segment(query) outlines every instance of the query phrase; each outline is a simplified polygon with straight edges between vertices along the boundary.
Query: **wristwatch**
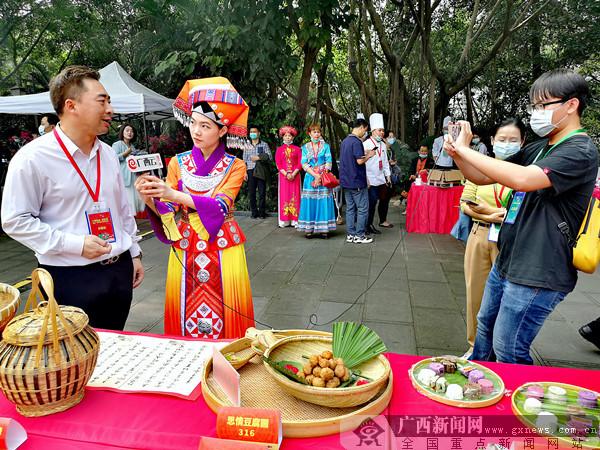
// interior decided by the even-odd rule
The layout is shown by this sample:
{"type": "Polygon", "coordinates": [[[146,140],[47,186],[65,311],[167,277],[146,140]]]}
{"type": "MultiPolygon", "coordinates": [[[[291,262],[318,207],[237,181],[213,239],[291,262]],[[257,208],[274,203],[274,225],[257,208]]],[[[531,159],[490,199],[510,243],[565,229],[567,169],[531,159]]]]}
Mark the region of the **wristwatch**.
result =
{"type": "Polygon", "coordinates": [[[131,258],[134,259],[140,259],[140,261],[142,261],[142,257],[143,255],[141,251],[140,250],[139,254],[131,258]]]}

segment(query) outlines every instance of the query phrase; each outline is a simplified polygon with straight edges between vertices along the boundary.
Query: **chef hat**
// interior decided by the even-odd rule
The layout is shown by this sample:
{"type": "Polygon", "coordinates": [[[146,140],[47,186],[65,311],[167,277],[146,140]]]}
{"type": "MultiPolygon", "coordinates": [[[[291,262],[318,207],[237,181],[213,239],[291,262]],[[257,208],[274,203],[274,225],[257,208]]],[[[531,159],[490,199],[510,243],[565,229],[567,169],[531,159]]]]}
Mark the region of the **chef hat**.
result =
{"type": "Polygon", "coordinates": [[[369,119],[370,125],[371,130],[380,129],[384,129],[384,122],[383,115],[380,113],[372,113],[369,119]]]}

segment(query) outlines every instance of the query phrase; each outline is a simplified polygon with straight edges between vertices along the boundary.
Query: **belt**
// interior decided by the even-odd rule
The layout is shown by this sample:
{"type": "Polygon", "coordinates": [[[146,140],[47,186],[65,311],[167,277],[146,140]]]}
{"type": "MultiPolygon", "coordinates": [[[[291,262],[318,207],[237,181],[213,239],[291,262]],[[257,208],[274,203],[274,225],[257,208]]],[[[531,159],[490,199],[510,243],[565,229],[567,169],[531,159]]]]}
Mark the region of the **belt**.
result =
{"type": "Polygon", "coordinates": [[[104,266],[109,265],[111,265],[119,261],[120,258],[125,256],[125,254],[129,253],[129,250],[118,255],[113,256],[109,258],[99,261],[99,264],[104,266]]]}
{"type": "Polygon", "coordinates": [[[474,225],[477,225],[481,227],[489,228],[490,226],[490,224],[485,222],[478,221],[474,221],[474,225]]]}

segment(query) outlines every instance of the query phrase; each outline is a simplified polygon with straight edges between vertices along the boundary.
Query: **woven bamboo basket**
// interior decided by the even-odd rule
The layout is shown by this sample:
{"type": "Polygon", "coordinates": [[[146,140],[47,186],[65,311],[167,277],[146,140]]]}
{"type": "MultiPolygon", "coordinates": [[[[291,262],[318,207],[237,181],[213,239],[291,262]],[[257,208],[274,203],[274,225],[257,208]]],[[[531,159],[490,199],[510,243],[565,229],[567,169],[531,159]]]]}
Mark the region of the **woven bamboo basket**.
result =
{"type": "MultiPolygon", "coordinates": [[[[393,375],[391,371],[387,383],[370,401],[359,406],[344,408],[331,408],[302,401],[281,388],[274,378],[267,373],[260,356],[256,356],[239,370],[241,403],[241,407],[275,409],[281,412],[284,438],[302,438],[324,436],[355,430],[368,418],[374,417],[384,412],[390,401],[393,389],[393,375]]],[[[211,357],[204,366],[201,383],[204,400],[211,410],[216,413],[224,406],[234,406],[215,379],[214,376],[211,357]]],[[[245,359],[249,352],[254,353],[251,347],[252,338],[244,337],[225,346],[221,351],[224,355],[233,352],[238,359],[245,359]]],[[[275,334],[311,333],[315,330],[279,330],[275,334]]]]}
{"type": "Polygon", "coordinates": [[[88,325],[88,317],[82,309],[74,307],[58,305],[53,292],[53,282],[49,273],[42,269],[36,269],[32,274],[32,290],[25,307],[25,312],[10,321],[3,333],[3,339],[0,343],[0,388],[9,401],[15,404],[20,415],[31,417],[49,415],[73,407],[83,399],[86,385],[95,367],[99,350],[99,338],[95,331],[88,325]],[[49,301],[38,302],[42,297],[40,286],[45,292],[49,301]]]}
{"type": "MultiPolygon", "coordinates": [[[[273,368],[265,361],[264,365],[266,370],[282,388],[295,397],[308,402],[323,406],[337,408],[345,408],[363,404],[371,400],[386,384],[390,375],[391,369],[389,362],[385,356],[381,355],[366,362],[355,368],[363,375],[373,380],[366,384],[340,388],[322,388],[305,385],[291,380],[273,368]]],[[[332,337],[324,336],[291,336],[278,341],[268,348],[264,355],[276,361],[295,361],[300,362],[304,361],[303,356],[319,354],[323,351],[332,349],[332,337]]]]}
{"type": "Polygon", "coordinates": [[[245,337],[252,339],[251,348],[255,354],[262,356],[266,350],[276,342],[286,337],[293,336],[302,335],[331,336],[331,333],[317,330],[302,330],[298,329],[282,330],[259,330],[253,327],[251,327],[246,330],[245,337]]]}
{"type": "Polygon", "coordinates": [[[18,289],[8,284],[0,283],[0,333],[5,328],[8,323],[14,316],[20,304],[20,294],[18,289]]]}

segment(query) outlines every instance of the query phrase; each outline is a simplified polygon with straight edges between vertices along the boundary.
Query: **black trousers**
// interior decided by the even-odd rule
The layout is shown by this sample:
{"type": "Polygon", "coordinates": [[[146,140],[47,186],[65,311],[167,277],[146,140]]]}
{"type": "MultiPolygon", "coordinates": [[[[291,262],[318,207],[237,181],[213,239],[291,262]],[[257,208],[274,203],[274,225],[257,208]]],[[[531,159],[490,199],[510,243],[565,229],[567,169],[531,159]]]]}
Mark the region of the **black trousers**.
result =
{"type": "Polygon", "coordinates": [[[368,190],[369,198],[369,211],[367,224],[367,228],[373,226],[373,222],[376,209],[378,201],[379,201],[381,189],[386,186],[384,184],[379,186],[369,186],[368,190]]]}
{"type": "Polygon", "coordinates": [[[383,223],[386,222],[389,208],[390,201],[394,194],[394,186],[390,187],[386,185],[380,186],[378,207],[379,223],[383,223]]]}
{"type": "Polygon", "coordinates": [[[260,178],[254,177],[253,173],[254,169],[247,170],[248,179],[247,181],[248,185],[248,189],[251,212],[253,217],[259,217],[265,215],[266,193],[266,181],[260,178]],[[258,188],[258,208],[257,206],[256,191],[258,188]]]}
{"type": "Polygon", "coordinates": [[[128,251],[121,254],[117,262],[105,265],[98,263],[82,266],[57,266],[39,265],[50,273],[54,281],[55,298],[60,305],[76,306],[83,309],[89,317],[91,327],[115,330],[123,330],[129,313],[132,299],[133,265],[130,253],[128,251]]]}

